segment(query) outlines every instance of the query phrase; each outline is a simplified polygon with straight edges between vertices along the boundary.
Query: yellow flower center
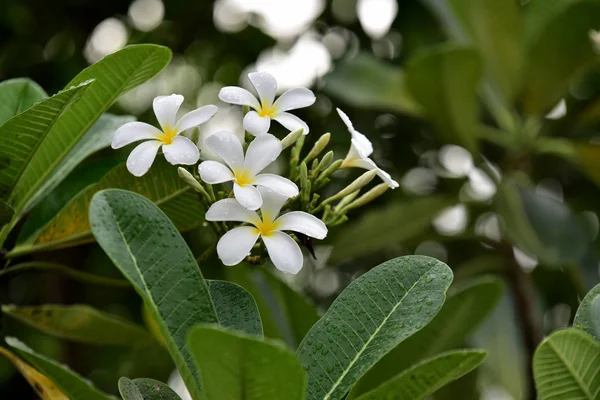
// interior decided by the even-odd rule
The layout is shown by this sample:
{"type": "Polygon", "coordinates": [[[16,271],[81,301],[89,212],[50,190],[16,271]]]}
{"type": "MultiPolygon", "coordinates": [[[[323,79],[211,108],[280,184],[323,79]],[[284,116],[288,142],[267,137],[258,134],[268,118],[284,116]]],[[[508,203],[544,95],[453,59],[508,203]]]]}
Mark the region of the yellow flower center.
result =
{"type": "Polygon", "coordinates": [[[253,184],[254,180],[252,176],[248,170],[243,169],[241,170],[236,170],[234,173],[235,178],[235,182],[239,185],[243,187],[243,186],[253,184]]]}
{"type": "Polygon", "coordinates": [[[262,109],[258,110],[258,115],[261,117],[268,117],[273,118],[276,112],[276,108],[274,105],[268,106],[261,104],[261,108],[262,109]]]}
{"type": "Polygon", "coordinates": [[[263,215],[263,217],[262,221],[258,222],[256,226],[257,229],[261,236],[269,236],[274,232],[278,230],[278,228],[279,224],[273,221],[265,215],[263,215]]]}
{"type": "Polygon", "coordinates": [[[156,134],[155,137],[163,143],[163,144],[168,145],[172,143],[174,139],[177,135],[177,131],[174,127],[164,126],[162,132],[156,134]]]}

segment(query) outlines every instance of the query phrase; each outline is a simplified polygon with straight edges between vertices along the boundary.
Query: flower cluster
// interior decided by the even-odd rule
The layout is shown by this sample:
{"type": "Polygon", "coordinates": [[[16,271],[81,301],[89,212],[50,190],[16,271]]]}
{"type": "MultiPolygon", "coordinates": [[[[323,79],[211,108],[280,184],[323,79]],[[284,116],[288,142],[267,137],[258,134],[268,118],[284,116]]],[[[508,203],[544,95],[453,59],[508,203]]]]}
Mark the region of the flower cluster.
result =
{"type": "Polygon", "coordinates": [[[334,161],[332,150],[320,157],[330,140],[330,133],[323,134],[304,158],[300,157],[309,128],[308,124],[288,111],[310,106],[316,101],[312,91],[306,88],[289,89],[276,99],[277,81],[266,72],[255,72],[247,75],[258,96],[245,89],[231,86],[222,88],[218,95],[221,101],[235,105],[220,111],[215,105],[207,105],[176,118],[184,99],[181,95],[160,96],[154,100],[153,107],[160,129],[142,122],[130,122],[120,127],[115,133],[112,144],[115,149],[140,141],[127,158],[127,168],[135,176],[143,176],[150,168],[160,148],[167,162],[173,165],[195,165],[202,159],[196,172],[180,167],[178,173],[198,194],[207,211],[205,217],[219,238],[216,248],[217,255],[225,265],[235,265],[243,261],[260,263],[266,255],[279,270],[295,274],[302,268],[303,258],[300,243],[312,251],[312,239],[323,239],[327,236],[328,228],[345,222],[349,211],[364,205],[378,197],[389,188],[394,188],[399,185],[370,158],[374,148],[368,138],[356,130],[346,114],[338,109],[338,113],[351,134],[351,147],[345,159],[334,161]],[[353,167],[368,170],[339,192],[322,201],[318,192],[330,182],[332,174],[339,169],[353,167]],[[288,177],[264,172],[287,148],[291,148],[288,177]],[[239,129],[219,130],[219,114],[232,116],[236,105],[244,106],[245,116],[240,115],[239,129]],[[291,132],[281,140],[269,133],[271,120],[276,121],[291,132]],[[360,190],[377,175],[384,181],[359,197],[360,190]],[[190,139],[189,131],[203,125],[197,144],[190,139]],[[283,231],[293,231],[292,236],[283,231]]]}

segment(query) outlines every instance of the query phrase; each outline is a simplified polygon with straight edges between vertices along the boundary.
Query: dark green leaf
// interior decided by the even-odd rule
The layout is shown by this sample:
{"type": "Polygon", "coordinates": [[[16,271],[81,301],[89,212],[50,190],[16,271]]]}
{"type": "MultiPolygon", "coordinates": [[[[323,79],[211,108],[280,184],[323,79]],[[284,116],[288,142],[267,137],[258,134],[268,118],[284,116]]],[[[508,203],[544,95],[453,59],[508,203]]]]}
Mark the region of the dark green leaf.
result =
{"type": "Polygon", "coordinates": [[[139,389],[131,379],[125,377],[121,377],[118,382],[119,391],[124,400],[145,400],[139,389]]]}
{"type": "Polygon", "coordinates": [[[86,305],[52,305],[30,306],[3,305],[1,308],[2,312],[45,333],[61,338],[78,342],[91,344],[127,346],[153,340],[143,328],[119,317],[103,312],[86,305]]]}
{"type": "Polygon", "coordinates": [[[578,309],[573,322],[573,327],[577,328],[584,331],[595,338],[600,341],[600,285],[597,285],[588,293],[582,301],[578,309]]]}
{"type": "Polygon", "coordinates": [[[420,107],[409,94],[404,81],[404,74],[400,68],[388,64],[366,53],[362,53],[354,58],[345,60],[337,64],[333,71],[324,77],[324,90],[332,95],[341,99],[354,107],[382,109],[417,115],[421,112],[420,107]]]}
{"type": "Polygon", "coordinates": [[[500,280],[491,278],[484,278],[469,283],[448,298],[439,312],[431,322],[418,332],[401,343],[387,354],[364,375],[353,388],[349,398],[355,398],[375,388],[395,375],[407,369],[425,358],[433,356],[441,352],[457,348],[463,345],[469,337],[496,306],[503,291],[503,285],[500,280]]]}
{"type": "Polygon", "coordinates": [[[333,238],[333,250],[330,261],[334,263],[346,258],[354,258],[378,252],[391,245],[396,245],[421,233],[430,227],[431,220],[445,208],[454,204],[456,200],[448,198],[436,197],[429,197],[393,203],[369,211],[355,221],[344,225],[337,235],[333,238]]]}
{"type": "Polygon", "coordinates": [[[421,400],[441,387],[461,377],[474,369],[482,363],[486,356],[486,352],[478,350],[459,350],[441,354],[423,361],[358,398],[358,400],[399,400],[404,399],[421,400]]]}
{"type": "Polygon", "coordinates": [[[600,349],[600,343],[587,334],[576,329],[570,328],[555,332],[545,339],[536,350],[533,361],[534,376],[538,395],[540,400],[570,399],[593,400],[598,400],[600,393],[600,349]]]}
{"type": "Polygon", "coordinates": [[[138,378],[133,380],[123,377],[119,379],[119,391],[125,400],[181,400],[179,396],[167,385],[159,381],[148,378],[138,378]]]}
{"type": "Polygon", "coordinates": [[[255,335],[259,337],[263,337],[263,330],[260,315],[256,303],[250,293],[240,286],[234,283],[223,281],[208,281],[211,297],[214,304],[220,325],[226,328],[251,335],[255,335]]]}
{"type": "Polygon", "coordinates": [[[188,336],[188,345],[199,369],[204,396],[208,400],[303,400],[307,381],[304,369],[293,353],[280,342],[269,340],[262,340],[256,337],[227,331],[215,326],[206,325],[193,328],[188,336]]]}
{"type": "Polygon", "coordinates": [[[296,351],[308,371],[308,383],[307,400],[325,399],[334,400],[343,398],[355,382],[387,353],[404,340],[419,331],[433,319],[444,303],[446,291],[452,280],[452,272],[448,266],[432,258],[423,256],[408,256],[394,259],[379,265],[352,282],[333,303],[327,312],[308,333],[296,351]]]}
{"type": "Polygon", "coordinates": [[[408,62],[406,70],[406,79],[407,85],[415,99],[424,107],[426,117],[434,124],[443,140],[461,145],[472,151],[477,150],[478,110],[477,92],[482,75],[482,61],[474,49],[444,45],[430,49],[412,57],[408,62]]]}
{"type": "Polygon", "coordinates": [[[5,201],[0,200],[0,228],[11,220],[13,215],[14,215],[14,212],[10,206],[4,202],[5,201]]]}
{"type": "Polygon", "coordinates": [[[29,108],[48,95],[44,91],[38,84],[31,80],[26,78],[17,78],[4,81],[0,83],[0,125],[4,124],[6,121],[29,108]]]}
{"type": "Polygon", "coordinates": [[[111,396],[100,391],[96,388],[87,380],[64,365],[35,352],[17,339],[8,337],[6,339],[7,344],[13,348],[18,354],[22,358],[51,380],[61,391],[71,399],[100,400],[115,400],[115,397],[111,396]]]}
{"type": "Polygon", "coordinates": [[[189,328],[198,323],[217,323],[218,319],[210,296],[208,287],[195,261],[192,253],[172,222],[160,209],[149,200],[137,194],[122,190],[112,189],[99,192],[93,198],[90,205],[90,221],[91,229],[98,243],[142,297],[159,326],[168,348],[192,396],[199,398],[199,390],[197,374],[185,341],[189,328]]]}

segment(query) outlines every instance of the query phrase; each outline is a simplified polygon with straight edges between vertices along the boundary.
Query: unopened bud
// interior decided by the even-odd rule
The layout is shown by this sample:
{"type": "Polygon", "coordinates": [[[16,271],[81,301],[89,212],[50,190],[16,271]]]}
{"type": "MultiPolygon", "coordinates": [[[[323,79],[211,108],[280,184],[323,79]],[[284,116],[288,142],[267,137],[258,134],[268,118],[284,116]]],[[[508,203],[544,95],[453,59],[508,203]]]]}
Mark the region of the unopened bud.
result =
{"type": "Polygon", "coordinates": [[[345,188],[333,196],[325,200],[323,203],[329,203],[332,201],[339,199],[348,195],[360,189],[369,183],[370,183],[377,174],[378,170],[372,170],[366,172],[358,178],[345,188]]]}
{"type": "Polygon", "coordinates": [[[182,167],[178,167],[178,173],[179,177],[193,189],[197,192],[201,194],[209,203],[210,201],[210,196],[198,181],[194,177],[189,171],[182,167]]]}
{"type": "Polygon", "coordinates": [[[335,206],[334,211],[336,212],[340,212],[343,208],[354,200],[358,195],[360,191],[358,190],[346,196],[335,206]]]}
{"type": "Polygon", "coordinates": [[[292,145],[302,136],[303,136],[303,129],[301,128],[291,132],[285,137],[281,140],[282,149],[285,149],[292,145]]]}
{"type": "Polygon", "coordinates": [[[331,134],[329,133],[325,133],[317,140],[312,148],[304,160],[307,163],[315,158],[325,149],[328,144],[330,140],[331,134]]]}
{"type": "Polygon", "coordinates": [[[386,183],[381,183],[373,188],[351,203],[346,207],[346,211],[352,209],[356,208],[361,207],[374,200],[383,194],[389,189],[389,185],[386,183]]]}
{"type": "Polygon", "coordinates": [[[331,163],[334,155],[333,151],[328,151],[323,157],[319,163],[317,167],[317,171],[322,171],[326,169],[331,163]]]}
{"type": "Polygon", "coordinates": [[[315,181],[315,190],[317,190],[321,188],[326,182],[328,177],[336,171],[337,171],[342,163],[342,160],[336,160],[320,174],[319,175],[315,181]]]}

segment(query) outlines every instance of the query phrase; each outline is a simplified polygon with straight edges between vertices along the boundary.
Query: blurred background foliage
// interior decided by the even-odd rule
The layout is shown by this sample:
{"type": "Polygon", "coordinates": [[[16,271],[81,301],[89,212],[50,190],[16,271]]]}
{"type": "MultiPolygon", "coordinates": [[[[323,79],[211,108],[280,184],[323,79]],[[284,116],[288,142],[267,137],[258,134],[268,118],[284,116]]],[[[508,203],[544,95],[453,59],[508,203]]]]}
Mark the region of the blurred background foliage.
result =
{"type": "MultiPolygon", "coordinates": [[[[310,142],[330,131],[336,156],[344,157],[350,137],[334,110],[339,106],[375,144],[374,160],[402,184],[339,227],[316,249],[316,260],[307,256],[304,269],[296,278],[244,267],[224,268],[213,258],[202,259],[201,267],[208,278],[228,279],[246,287],[257,298],[267,336],[282,338],[294,348],[317,317],[312,301],[321,313],[352,279],[384,260],[406,254],[426,254],[448,263],[455,272],[455,295],[467,298],[452,306],[459,310],[422,334],[445,338],[430,349],[431,353],[465,344],[489,350],[484,366],[435,395],[440,399],[532,399],[530,365],[533,352],[543,335],[571,324],[580,299],[600,280],[598,256],[600,161],[600,70],[599,65],[600,37],[590,30],[600,28],[600,0],[221,0],[213,1],[109,0],[1,0],[0,5],[0,80],[28,76],[50,94],[57,92],[83,68],[128,44],[151,43],[166,45],[175,53],[171,64],[155,78],[122,96],[109,112],[155,123],[150,105],[155,95],[182,93],[188,109],[218,101],[217,94],[221,86],[245,84],[246,72],[259,69],[273,73],[282,89],[309,85],[318,96],[315,105],[299,113],[311,128],[310,142]],[[482,275],[495,275],[504,281],[479,282],[479,295],[468,293],[468,287],[482,275]],[[307,295],[310,301],[287,289],[281,280],[307,295]]],[[[97,245],[84,240],[54,251],[43,248],[20,256],[21,270],[0,274],[0,303],[28,306],[86,304],[120,319],[108,318],[89,310],[55,307],[32,310],[3,306],[2,336],[16,336],[42,353],[61,360],[108,392],[115,392],[118,376],[146,376],[166,381],[174,368],[166,352],[141,326],[152,327],[139,300],[97,245]],[[67,325],[83,315],[98,334],[62,332],[60,320],[67,325]]],[[[6,249],[27,241],[80,191],[100,180],[127,155],[107,149],[90,156],[39,204],[5,245],[6,249]]],[[[0,358],[0,398],[35,398],[27,383],[6,360],[0,358]]],[[[199,257],[215,240],[200,218],[185,227],[185,238],[199,257]]],[[[53,225],[36,239],[37,243],[64,238],[64,227],[53,225]]],[[[341,172],[332,193],[354,178],[341,172]]],[[[227,114],[219,120],[220,127],[235,125],[227,114]]],[[[78,223],[75,210],[66,214],[66,223],[78,223]]]]}

